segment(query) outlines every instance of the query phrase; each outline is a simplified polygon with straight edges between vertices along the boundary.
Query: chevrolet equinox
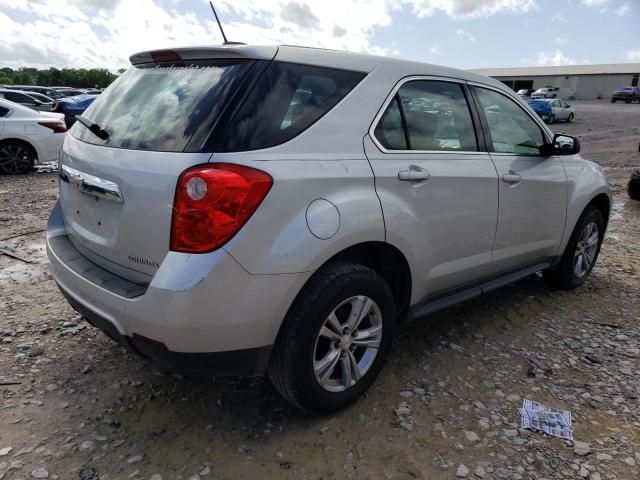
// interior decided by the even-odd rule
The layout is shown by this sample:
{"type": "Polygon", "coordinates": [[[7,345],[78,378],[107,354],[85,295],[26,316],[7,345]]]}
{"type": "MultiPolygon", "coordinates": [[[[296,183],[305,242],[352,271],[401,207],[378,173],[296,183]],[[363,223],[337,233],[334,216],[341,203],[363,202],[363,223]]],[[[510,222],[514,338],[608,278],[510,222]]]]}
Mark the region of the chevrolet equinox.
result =
{"type": "Polygon", "coordinates": [[[164,367],[199,375],[259,375],[266,372],[279,392],[295,405],[314,413],[333,412],[353,402],[372,384],[388,356],[396,326],[406,319],[424,316],[540,271],[556,287],[568,289],[581,285],[594,267],[609,217],[611,194],[600,166],[579,157],[579,139],[551,132],[532,110],[499,81],[460,70],[396,59],[308,48],[231,45],[142,52],[130,57],[131,65],[74,124],[60,151],[60,195],[48,221],[47,247],[54,277],[69,303],[91,323],[124,346],[164,367]]]}

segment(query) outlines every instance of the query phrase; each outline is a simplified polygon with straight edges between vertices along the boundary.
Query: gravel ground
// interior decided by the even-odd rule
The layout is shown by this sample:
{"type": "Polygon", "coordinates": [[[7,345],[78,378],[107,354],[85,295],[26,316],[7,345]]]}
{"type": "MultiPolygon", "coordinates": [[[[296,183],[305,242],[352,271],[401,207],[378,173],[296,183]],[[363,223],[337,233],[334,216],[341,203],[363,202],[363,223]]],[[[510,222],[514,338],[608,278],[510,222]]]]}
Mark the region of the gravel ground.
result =
{"type": "Polygon", "coordinates": [[[640,203],[627,199],[624,187],[633,167],[640,167],[640,105],[575,102],[577,122],[552,128],[582,137],[583,155],[604,165],[615,195],[612,218],[597,267],[583,288],[570,292],[551,290],[536,275],[478,299],[403,327],[386,368],[367,396],[346,411],[326,418],[310,417],[286,405],[265,379],[187,379],[162,372],[126,352],[86,323],[63,301],[47,269],[42,230],[58,190],[55,173],[36,173],[19,177],[0,177],[0,249],[23,260],[0,254],[0,480],[36,478],[71,479],[171,479],[298,478],[321,479],[358,478],[416,479],[478,478],[511,479],[640,479],[640,203]],[[524,397],[572,411],[576,444],[520,428],[518,410],[524,397]]]}

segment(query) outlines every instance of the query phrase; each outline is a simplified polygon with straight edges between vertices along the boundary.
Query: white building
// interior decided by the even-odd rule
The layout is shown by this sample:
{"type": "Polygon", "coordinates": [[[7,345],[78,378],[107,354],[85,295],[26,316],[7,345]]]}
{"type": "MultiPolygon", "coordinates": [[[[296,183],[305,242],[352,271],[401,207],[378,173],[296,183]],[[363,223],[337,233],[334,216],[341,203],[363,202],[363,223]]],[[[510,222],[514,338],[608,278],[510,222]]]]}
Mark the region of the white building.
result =
{"type": "Polygon", "coordinates": [[[612,92],[622,86],[639,86],[640,63],[630,63],[628,64],[610,64],[534,67],[477,69],[471,71],[484,75],[496,78],[511,87],[516,91],[520,89],[536,89],[544,87],[559,87],[558,97],[590,100],[602,98],[609,99],[612,92]]]}

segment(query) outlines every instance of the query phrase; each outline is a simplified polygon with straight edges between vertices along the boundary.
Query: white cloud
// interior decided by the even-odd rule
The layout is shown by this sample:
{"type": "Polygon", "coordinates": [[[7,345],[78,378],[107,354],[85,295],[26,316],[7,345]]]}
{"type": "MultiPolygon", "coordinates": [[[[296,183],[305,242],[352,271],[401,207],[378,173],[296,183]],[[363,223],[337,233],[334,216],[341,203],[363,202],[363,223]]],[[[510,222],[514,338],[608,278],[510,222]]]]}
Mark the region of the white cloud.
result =
{"type": "Polygon", "coordinates": [[[563,23],[567,23],[567,21],[566,17],[561,14],[557,13],[551,17],[551,22],[563,23]]]}
{"type": "MultiPolygon", "coordinates": [[[[222,40],[207,3],[203,0],[196,3],[197,11],[191,11],[183,0],[174,0],[164,8],[155,0],[0,0],[0,64],[12,67],[31,66],[41,67],[106,67],[113,70],[127,66],[130,54],[145,50],[181,46],[219,44],[222,40]]],[[[377,29],[391,26],[391,14],[398,9],[406,8],[421,17],[442,13],[456,20],[485,17],[500,13],[523,13],[538,8],[536,0],[326,0],[322,2],[305,0],[219,0],[215,3],[223,19],[233,17],[235,21],[224,20],[225,31],[229,40],[263,44],[296,44],[388,55],[399,55],[398,48],[376,45],[373,39],[377,29]]],[[[466,38],[473,43],[475,37],[465,32],[466,38]]]]}
{"type": "Polygon", "coordinates": [[[456,32],[457,35],[465,38],[472,43],[478,42],[477,41],[477,39],[470,33],[462,29],[457,29],[456,32]]]}
{"type": "Polygon", "coordinates": [[[628,51],[627,51],[626,55],[628,60],[632,62],[640,62],[640,46],[639,48],[635,48],[628,51]]]}
{"type": "Polygon", "coordinates": [[[609,4],[611,0],[582,0],[582,4],[593,7],[601,7],[609,4]]]}
{"type": "Polygon", "coordinates": [[[464,19],[486,17],[502,12],[517,13],[523,13],[539,8],[535,0],[402,0],[403,2],[412,6],[413,10],[419,17],[430,16],[440,11],[455,19],[464,19]]]}
{"type": "Polygon", "coordinates": [[[540,51],[532,58],[525,59],[521,61],[523,66],[549,66],[572,65],[578,63],[588,63],[584,61],[578,62],[568,57],[560,50],[556,49],[551,51],[540,51]]]}
{"type": "Polygon", "coordinates": [[[620,16],[621,17],[625,16],[628,14],[632,11],[631,6],[627,3],[625,3],[615,10],[616,15],[620,16]]]}

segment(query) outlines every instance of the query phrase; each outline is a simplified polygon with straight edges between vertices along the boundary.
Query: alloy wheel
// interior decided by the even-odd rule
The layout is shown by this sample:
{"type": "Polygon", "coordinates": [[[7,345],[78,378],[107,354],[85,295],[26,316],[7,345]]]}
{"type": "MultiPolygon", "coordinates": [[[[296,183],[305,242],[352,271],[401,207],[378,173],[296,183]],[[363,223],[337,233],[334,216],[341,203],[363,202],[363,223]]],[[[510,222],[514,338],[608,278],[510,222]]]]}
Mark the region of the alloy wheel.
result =
{"type": "Polygon", "coordinates": [[[374,362],[381,344],[383,333],[382,315],[379,306],[370,297],[359,295],[345,300],[332,310],[325,320],[318,333],[315,343],[313,355],[313,368],[316,380],[323,389],[332,392],[341,392],[355,385],[367,372],[374,362]]]}
{"type": "Polygon", "coordinates": [[[18,143],[9,143],[0,147],[0,171],[9,174],[16,174],[23,173],[29,170],[34,160],[34,153],[27,147],[18,143]]]}
{"type": "Polygon", "coordinates": [[[599,238],[599,230],[597,225],[594,221],[585,226],[578,240],[574,254],[574,260],[573,264],[574,272],[577,278],[581,278],[588,273],[594,262],[597,250],[599,238]]]}

